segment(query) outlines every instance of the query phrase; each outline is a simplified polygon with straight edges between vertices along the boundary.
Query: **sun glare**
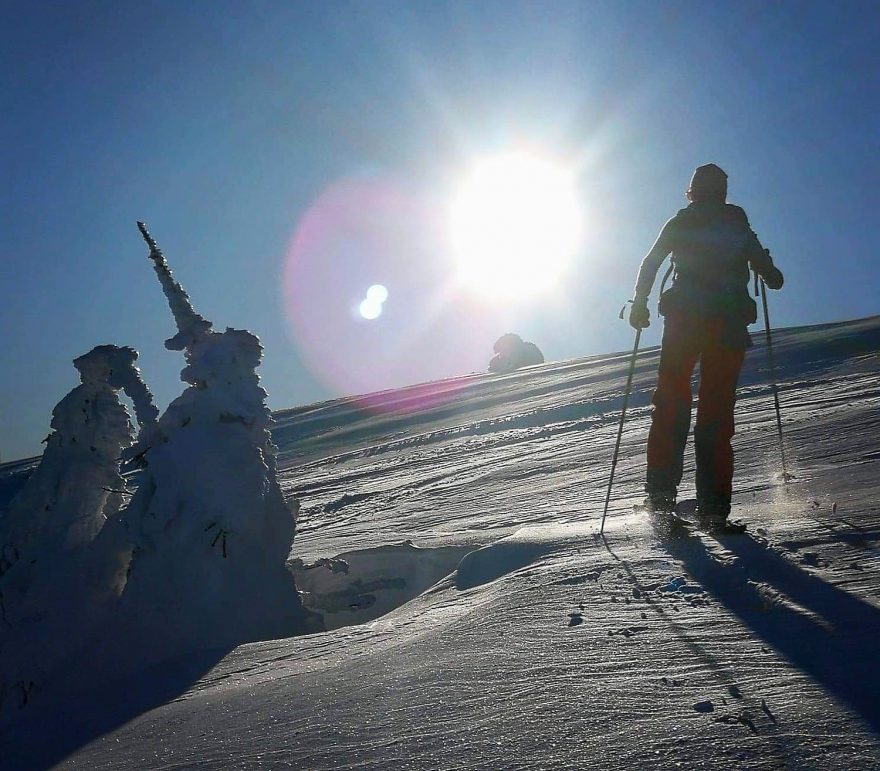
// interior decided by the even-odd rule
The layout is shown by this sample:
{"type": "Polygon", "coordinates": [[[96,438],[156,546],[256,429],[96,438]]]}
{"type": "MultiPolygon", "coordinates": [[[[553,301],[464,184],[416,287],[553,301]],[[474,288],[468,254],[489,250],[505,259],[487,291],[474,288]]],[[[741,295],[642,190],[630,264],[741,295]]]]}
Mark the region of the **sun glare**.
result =
{"type": "Polygon", "coordinates": [[[462,282],[490,296],[510,298],[524,297],[549,289],[558,284],[580,241],[582,220],[573,174],[553,163],[537,156],[521,153],[513,153],[488,158],[477,165],[464,182],[453,201],[450,213],[452,246],[462,282]]]}

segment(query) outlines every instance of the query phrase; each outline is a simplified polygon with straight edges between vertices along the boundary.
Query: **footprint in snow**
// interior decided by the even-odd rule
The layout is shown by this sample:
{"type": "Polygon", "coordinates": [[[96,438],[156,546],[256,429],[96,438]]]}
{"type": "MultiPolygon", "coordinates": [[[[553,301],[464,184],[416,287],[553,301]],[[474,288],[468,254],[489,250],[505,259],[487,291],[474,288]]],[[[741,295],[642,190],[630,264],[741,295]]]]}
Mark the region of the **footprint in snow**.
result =
{"type": "Polygon", "coordinates": [[[761,710],[768,716],[772,723],[778,724],[778,720],[772,712],[767,704],[765,699],[761,699],[761,710]]]}
{"type": "Polygon", "coordinates": [[[656,590],[659,594],[667,593],[690,594],[703,594],[705,591],[702,586],[688,582],[687,578],[683,576],[678,576],[670,580],[666,585],[656,590]]]}
{"type": "Polygon", "coordinates": [[[577,585],[585,583],[588,581],[599,581],[603,570],[595,570],[581,576],[571,576],[557,581],[552,585],[577,585]]]}
{"type": "Polygon", "coordinates": [[[751,714],[747,710],[743,710],[736,714],[724,714],[714,718],[713,721],[717,723],[734,724],[740,724],[745,726],[754,734],[758,734],[759,732],[754,722],[751,714]]]}
{"type": "Polygon", "coordinates": [[[559,586],[576,585],[584,583],[588,580],[586,576],[573,576],[554,582],[553,585],[555,586],[559,586]]]}
{"type": "Polygon", "coordinates": [[[626,628],[622,628],[618,630],[608,630],[608,636],[622,636],[626,638],[630,638],[639,632],[643,631],[648,627],[630,627],[626,628]]]}

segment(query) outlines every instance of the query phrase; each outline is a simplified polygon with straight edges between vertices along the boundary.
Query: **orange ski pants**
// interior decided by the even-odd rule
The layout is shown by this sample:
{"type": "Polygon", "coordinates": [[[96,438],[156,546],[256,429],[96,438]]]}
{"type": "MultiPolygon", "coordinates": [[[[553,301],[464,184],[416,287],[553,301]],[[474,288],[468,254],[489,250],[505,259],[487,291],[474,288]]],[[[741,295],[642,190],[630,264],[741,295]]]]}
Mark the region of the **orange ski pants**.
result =
{"type": "Polygon", "coordinates": [[[734,464],[731,440],[734,434],[734,412],[737,384],[745,353],[743,345],[731,345],[730,340],[742,340],[743,335],[730,335],[730,322],[722,318],[702,318],[676,314],[665,317],[657,386],[652,399],[653,409],[647,449],[647,491],[676,491],[683,476],[683,457],[691,422],[692,402],[692,378],[696,363],[701,363],[696,423],[694,429],[697,499],[709,496],[731,499],[734,464]]]}

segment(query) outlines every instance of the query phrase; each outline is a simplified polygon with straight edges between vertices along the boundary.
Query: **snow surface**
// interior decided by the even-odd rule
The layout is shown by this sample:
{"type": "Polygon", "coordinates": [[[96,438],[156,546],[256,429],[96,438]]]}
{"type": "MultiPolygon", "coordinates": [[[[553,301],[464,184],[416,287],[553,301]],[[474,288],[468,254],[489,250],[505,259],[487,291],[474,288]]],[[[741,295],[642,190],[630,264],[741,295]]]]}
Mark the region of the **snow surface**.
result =
{"type": "MultiPolygon", "coordinates": [[[[348,399],[275,413],[279,479],[286,497],[302,502],[291,565],[307,606],[322,613],[331,631],[210,652],[163,664],[119,683],[102,678],[100,662],[88,661],[42,696],[43,706],[0,724],[0,767],[90,769],[464,769],[627,768],[880,769],[880,671],[876,666],[880,628],[880,446],[880,318],[775,332],[790,482],[782,481],[773,404],[761,342],[748,354],[737,410],[735,516],[750,523],[746,536],[671,538],[631,509],[640,500],[650,396],[658,364],[656,348],[640,354],[605,539],[597,536],[628,361],[626,353],[548,364],[506,376],[480,375],[373,395],[369,401],[348,399]]],[[[28,463],[0,468],[0,507],[21,485],[28,463]]]]}

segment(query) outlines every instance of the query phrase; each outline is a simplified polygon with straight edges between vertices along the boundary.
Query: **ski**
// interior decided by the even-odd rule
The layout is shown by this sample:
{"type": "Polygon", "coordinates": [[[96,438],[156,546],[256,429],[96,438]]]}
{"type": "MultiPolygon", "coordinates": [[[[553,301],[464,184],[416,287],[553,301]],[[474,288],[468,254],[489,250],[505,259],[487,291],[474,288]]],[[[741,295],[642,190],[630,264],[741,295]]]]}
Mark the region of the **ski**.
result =
{"type": "Polygon", "coordinates": [[[638,512],[647,513],[655,525],[660,527],[671,535],[702,533],[710,536],[737,535],[745,533],[748,525],[740,521],[727,521],[722,525],[707,524],[700,521],[694,514],[694,501],[685,500],[678,503],[673,511],[661,511],[651,510],[643,504],[638,504],[633,507],[638,512]]]}

